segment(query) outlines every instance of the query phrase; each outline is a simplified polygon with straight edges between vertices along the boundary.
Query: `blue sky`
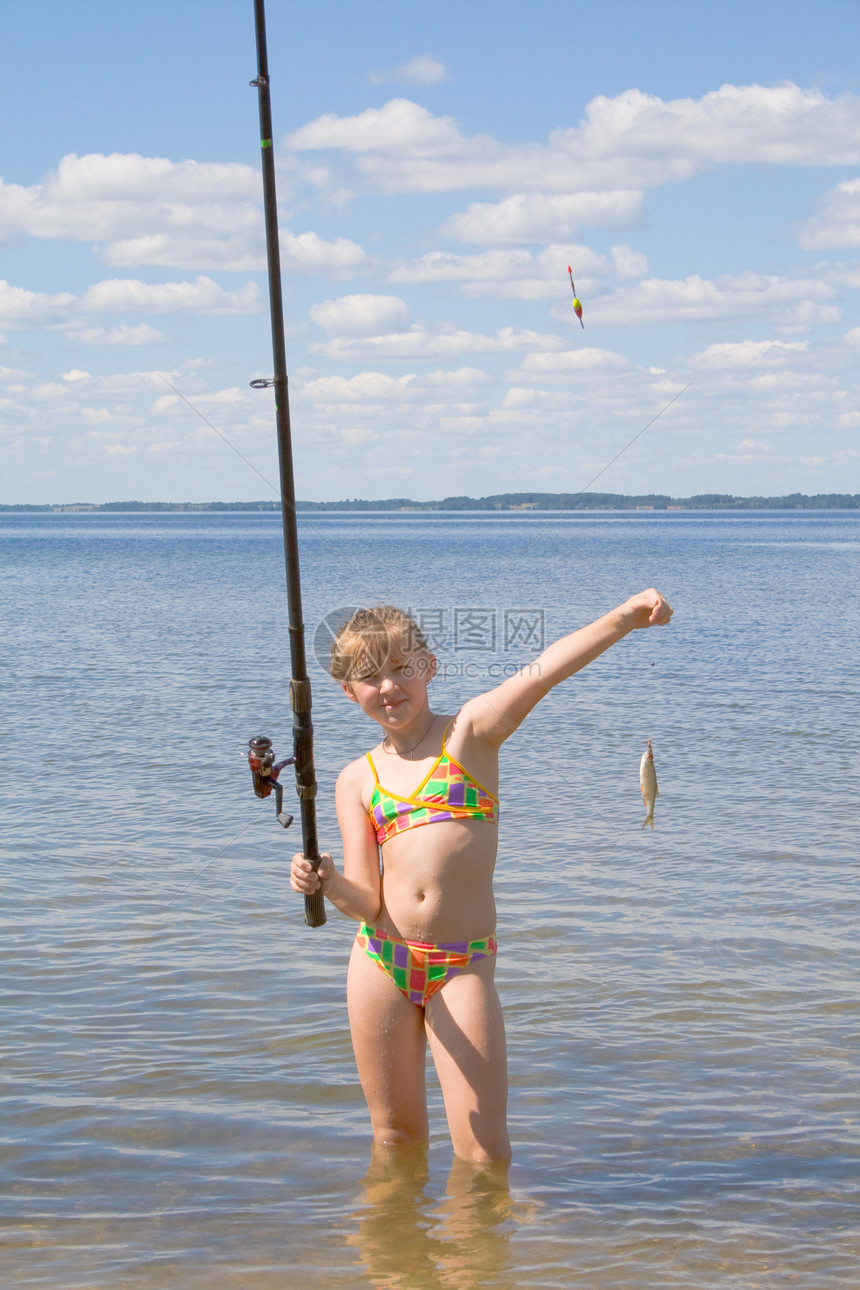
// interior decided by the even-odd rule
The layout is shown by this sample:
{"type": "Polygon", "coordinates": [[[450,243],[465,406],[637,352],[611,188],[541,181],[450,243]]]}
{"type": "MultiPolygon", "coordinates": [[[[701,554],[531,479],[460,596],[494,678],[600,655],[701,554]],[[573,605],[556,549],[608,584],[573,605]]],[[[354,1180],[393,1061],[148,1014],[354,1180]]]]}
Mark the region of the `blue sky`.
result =
{"type": "MultiPolygon", "coordinates": [[[[300,6],[269,0],[268,21],[298,497],[321,499],[577,490],[762,493],[860,491],[860,7],[855,0],[684,0],[542,0],[421,6],[394,0],[300,6]],[[566,265],[573,264],[586,330],[572,313],[566,265]]],[[[101,0],[3,2],[0,61],[0,503],[271,498],[275,469],[271,393],[250,391],[249,380],[272,371],[263,251],[252,0],[111,5],[101,0]]]]}

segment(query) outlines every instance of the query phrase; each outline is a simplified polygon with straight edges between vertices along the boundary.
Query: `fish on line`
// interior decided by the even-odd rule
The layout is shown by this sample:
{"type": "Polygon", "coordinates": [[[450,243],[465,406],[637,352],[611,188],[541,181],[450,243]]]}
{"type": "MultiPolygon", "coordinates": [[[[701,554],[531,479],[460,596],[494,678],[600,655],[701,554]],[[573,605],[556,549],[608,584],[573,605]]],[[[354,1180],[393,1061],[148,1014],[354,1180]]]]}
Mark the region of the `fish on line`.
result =
{"type": "Polygon", "coordinates": [[[651,741],[650,738],[647,742],[647,747],[641,758],[639,771],[640,789],[646,809],[646,815],[642,825],[643,830],[648,823],[654,830],[654,821],[653,817],[655,801],[658,794],[657,780],[651,741]]]}

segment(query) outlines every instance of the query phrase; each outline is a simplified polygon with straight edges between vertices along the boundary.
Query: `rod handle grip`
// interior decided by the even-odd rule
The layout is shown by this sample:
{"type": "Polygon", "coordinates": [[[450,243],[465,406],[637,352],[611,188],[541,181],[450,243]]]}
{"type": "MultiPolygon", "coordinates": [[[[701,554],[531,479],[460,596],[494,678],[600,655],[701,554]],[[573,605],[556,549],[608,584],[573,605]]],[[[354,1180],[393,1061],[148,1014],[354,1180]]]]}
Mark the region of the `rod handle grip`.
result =
{"type": "Polygon", "coordinates": [[[324,896],[321,890],[305,897],[305,916],[304,920],[307,925],[314,928],[324,925],[327,921],[324,896]]]}

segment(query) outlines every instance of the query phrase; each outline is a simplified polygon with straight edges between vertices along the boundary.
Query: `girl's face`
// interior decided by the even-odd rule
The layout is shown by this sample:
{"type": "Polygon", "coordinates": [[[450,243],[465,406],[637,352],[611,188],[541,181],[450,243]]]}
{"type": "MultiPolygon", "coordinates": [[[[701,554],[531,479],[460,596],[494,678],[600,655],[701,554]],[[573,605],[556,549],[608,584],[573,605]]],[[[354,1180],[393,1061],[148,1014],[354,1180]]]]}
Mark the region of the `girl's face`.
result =
{"type": "Polygon", "coordinates": [[[436,658],[429,653],[410,653],[394,645],[385,659],[370,659],[360,662],[351,681],[343,687],[348,696],[361,707],[364,712],[383,726],[398,729],[406,728],[428,711],[427,687],[436,670],[436,658]]]}

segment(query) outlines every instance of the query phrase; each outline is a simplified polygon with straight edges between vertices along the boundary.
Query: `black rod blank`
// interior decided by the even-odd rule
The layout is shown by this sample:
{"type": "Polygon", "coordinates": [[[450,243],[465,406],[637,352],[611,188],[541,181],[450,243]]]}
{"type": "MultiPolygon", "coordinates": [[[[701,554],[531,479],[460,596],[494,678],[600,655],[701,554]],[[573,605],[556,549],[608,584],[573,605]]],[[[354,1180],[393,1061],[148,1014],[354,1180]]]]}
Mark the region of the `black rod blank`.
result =
{"type": "MultiPolygon", "coordinates": [[[[257,78],[252,84],[258,89],[267,256],[274,369],[274,385],[287,596],[291,669],[290,700],[293,717],[296,786],[300,804],[303,852],[316,870],[320,859],[316,820],[315,799],[317,790],[313,754],[313,729],[311,719],[311,689],[307,671],[301,592],[285,341],[271,107],[269,81],[264,0],[254,0],[258,70],[257,78]]],[[[322,892],[305,897],[305,922],[313,928],[327,922],[322,892]]]]}

